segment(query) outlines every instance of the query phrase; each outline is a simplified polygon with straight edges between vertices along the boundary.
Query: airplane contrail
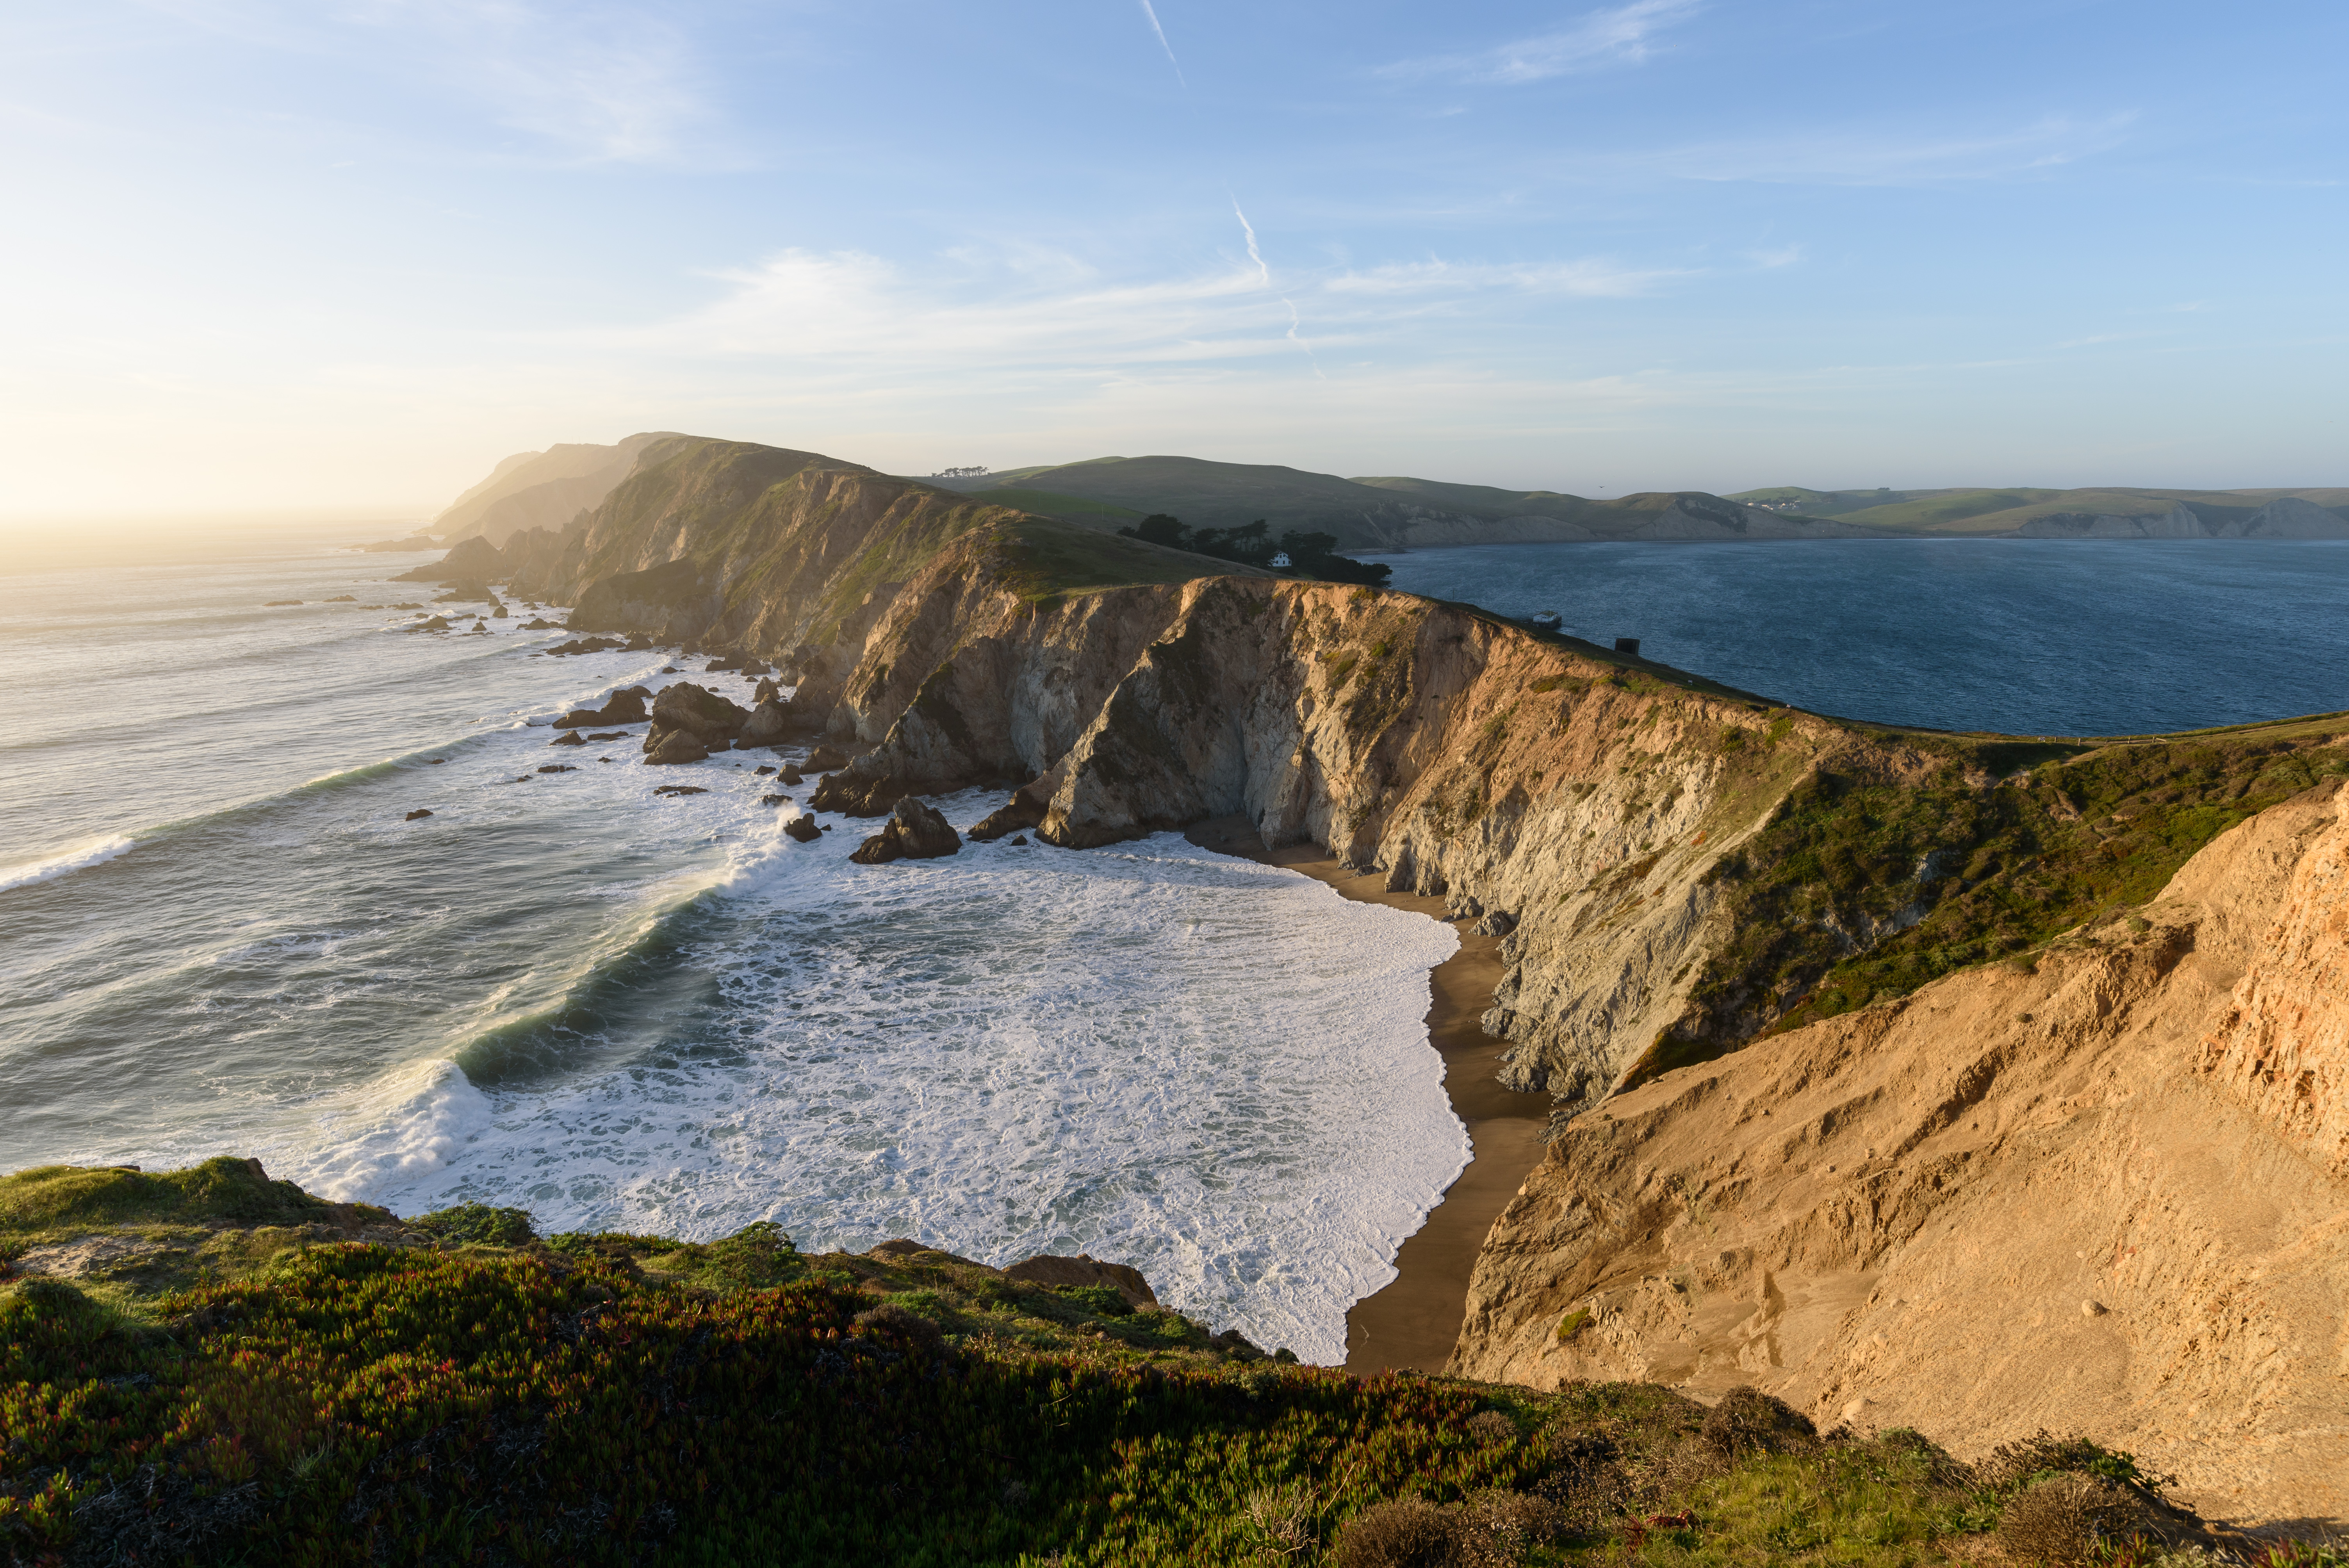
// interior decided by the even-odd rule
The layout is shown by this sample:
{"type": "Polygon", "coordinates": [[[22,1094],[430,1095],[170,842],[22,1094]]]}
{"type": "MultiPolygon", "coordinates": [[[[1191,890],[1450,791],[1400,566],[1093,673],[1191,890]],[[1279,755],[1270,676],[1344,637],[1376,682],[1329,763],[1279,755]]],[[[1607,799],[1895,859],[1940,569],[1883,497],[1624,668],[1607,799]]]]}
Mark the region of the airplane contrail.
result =
{"type": "Polygon", "coordinates": [[[1314,369],[1317,378],[1327,379],[1309,345],[1300,335],[1301,323],[1297,309],[1292,301],[1285,297],[1281,301],[1288,309],[1291,318],[1291,325],[1285,336],[1296,343],[1306,354],[1314,369]]]}
{"type": "Polygon", "coordinates": [[[1187,82],[1183,76],[1182,69],[1152,4],[1152,0],[1139,0],[1140,5],[1158,41],[1177,75],[1178,83],[1187,89],[1187,82]]]}
{"type": "Polygon", "coordinates": [[[1248,257],[1258,268],[1261,279],[1266,285],[1269,285],[1268,269],[1260,253],[1257,238],[1252,226],[1235,198],[1233,203],[1235,212],[1243,228],[1248,257]]]}

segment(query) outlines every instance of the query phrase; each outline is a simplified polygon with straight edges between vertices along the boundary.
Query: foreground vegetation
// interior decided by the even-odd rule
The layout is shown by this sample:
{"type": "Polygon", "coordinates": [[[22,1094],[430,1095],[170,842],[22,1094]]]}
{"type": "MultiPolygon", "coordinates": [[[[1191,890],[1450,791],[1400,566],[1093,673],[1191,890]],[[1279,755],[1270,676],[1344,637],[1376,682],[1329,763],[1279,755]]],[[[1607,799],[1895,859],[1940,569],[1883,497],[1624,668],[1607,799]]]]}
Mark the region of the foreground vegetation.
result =
{"type": "MultiPolygon", "coordinates": [[[[2123,1454],[2042,1438],[1971,1470],[1913,1433],[1819,1435],[1786,1407],[1745,1390],[1710,1410],[1652,1386],[1578,1386],[1557,1394],[1399,1375],[1364,1380],[1284,1363],[1101,1286],[1034,1286],[937,1252],[804,1256],[770,1225],[707,1246],[618,1234],[534,1237],[520,1212],[468,1206],[406,1224],[363,1206],[328,1204],[229,1159],[167,1175],[47,1167],[0,1181],[0,1253],[19,1267],[0,1294],[0,1538],[10,1563],[1921,1563],[2003,1544],[2027,1560],[2144,1564],[2184,1543],[2211,1544],[2123,1454]],[[116,1260],[75,1282],[24,1272],[98,1239],[116,1260]]],[[[2319,1568],[2329,1556],[2295,1548],[2271,1568],[2319,1568]]]]}

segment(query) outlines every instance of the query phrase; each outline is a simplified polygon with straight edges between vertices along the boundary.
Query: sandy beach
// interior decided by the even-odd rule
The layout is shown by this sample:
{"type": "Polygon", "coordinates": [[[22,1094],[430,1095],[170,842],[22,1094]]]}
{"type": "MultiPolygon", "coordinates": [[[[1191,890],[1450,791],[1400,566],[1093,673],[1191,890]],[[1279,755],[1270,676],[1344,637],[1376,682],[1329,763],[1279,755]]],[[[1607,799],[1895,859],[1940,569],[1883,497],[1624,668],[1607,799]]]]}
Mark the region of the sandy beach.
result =
{"type": "MultiPolygon", "coordinates": [[[[1472,1160],[1418,1232],[1404,1242],[1397,1255],[1398,1278],[1349,1311],[1346,1370],[1364,1375],[1392,1367],[1438,1372],[1450,1356],[1463,1321],[1468,1277],[1486,1232],[1540,1159],[1551,1103],[1548,1094],[1506,1091],[1494,1078],[1504,1043],[1485,1037],[1477,1022],[1502,975],[1497,938],[1474,934],[1461,923],[1459,950],[1433,971],[1429,1036],[1444,1060],[1446,1090],[1472,1140],[1472,1160]]],[[[1247,817],[1232,816],[1199,823],[1185,835],[1198,846],[1293,870],[1324,882],[1347,898],[1444,918],[1445,900],[1385,890],[1383,873],[1352,873],[1310,842],[1268,851],[1247,817]]]]}

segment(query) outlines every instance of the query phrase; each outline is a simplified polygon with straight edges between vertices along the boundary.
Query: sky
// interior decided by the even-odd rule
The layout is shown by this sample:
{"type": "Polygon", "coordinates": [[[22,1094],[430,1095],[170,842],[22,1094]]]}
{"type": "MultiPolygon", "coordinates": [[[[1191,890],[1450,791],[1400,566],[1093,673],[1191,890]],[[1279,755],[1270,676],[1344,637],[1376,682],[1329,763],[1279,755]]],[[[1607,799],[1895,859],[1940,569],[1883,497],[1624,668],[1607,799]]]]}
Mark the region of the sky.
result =
{"type": "Polygon", "coordinates": [[[909,473],[1155,453],[1609,495],[1646,489],[2107,483],[2222,487],[2349,483],[2343,367],[2349,335],[2347,5],[2113,0],[1634,0],[1619,5],[1282,0],[16,0],[0,12],[0,521],[357,510],[425,517],[509,453],[657,428],[772,442],[909,473]]]}

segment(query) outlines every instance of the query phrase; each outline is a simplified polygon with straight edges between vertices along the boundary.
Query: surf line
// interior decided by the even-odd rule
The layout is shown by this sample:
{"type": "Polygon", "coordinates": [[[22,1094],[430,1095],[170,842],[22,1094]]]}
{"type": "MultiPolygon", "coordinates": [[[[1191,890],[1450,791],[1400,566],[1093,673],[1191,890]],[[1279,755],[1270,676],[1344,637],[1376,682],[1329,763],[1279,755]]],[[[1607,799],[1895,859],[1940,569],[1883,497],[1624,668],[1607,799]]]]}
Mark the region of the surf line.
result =
{"type": "MultiPolygon", "coordinates": [[[[1430,1043],[1444,1060],[1444,1085],[1454,1113],[1468,1130],[1470,1162],[1438,1199],[1421,1228],[1402,1242],[1395,1258],[1397,1278],[1348,1309],[1346,1370],[1363,1376],[1390,1368],[1440,1373],[1452,1352],[1464,1321],[1469,1277],[1487,1231],[1544,1155],[1552,1098],[1546,1093],[1504,1089],[1495,1078],[1506,1043],[1485,1036],[1479,1022],[1503,974],[1498,940],[1456,927],[1459,947],[1431,972],[1430,1043]]],[[[1309,842],[1272,850],[1264,845],[1249,818],[1236,815],[1196,824],[1185,834],[1197,847],[1293,871],[1326,884],[1346,899],[1444,918],[1445,900],[1386,890],[1382,874],[1344,872],[1327,851],[1309,842]]]]}

